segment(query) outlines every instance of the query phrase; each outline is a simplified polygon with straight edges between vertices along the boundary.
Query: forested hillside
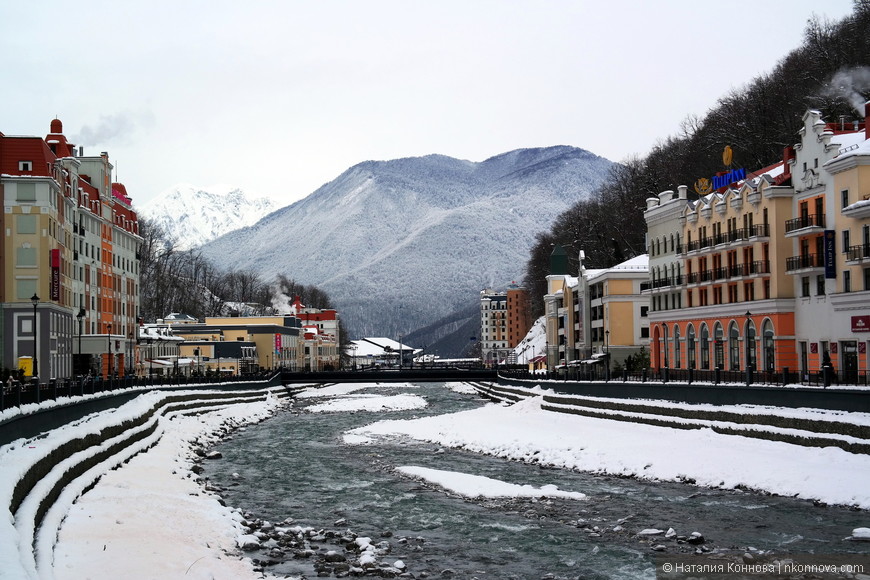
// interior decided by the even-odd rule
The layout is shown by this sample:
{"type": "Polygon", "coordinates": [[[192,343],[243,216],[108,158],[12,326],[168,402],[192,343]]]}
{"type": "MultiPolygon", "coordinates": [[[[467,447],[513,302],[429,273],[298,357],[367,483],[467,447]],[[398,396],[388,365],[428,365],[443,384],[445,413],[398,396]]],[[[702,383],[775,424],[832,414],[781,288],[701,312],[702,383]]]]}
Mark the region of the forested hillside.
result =
{"type": "Polygon", "coordinates": [[[588,268],[607,267],[644,252],[645,223],[643,217],[646,198],[682,184],[691,185],[700,177],[710,176],[721,169],[721,153],[727,144],[734,150],[734,163],[749,170],[761,168],[781,159],[783,148],[796,142],[796,133],[802,114],[809,108],[820,110],[826,119],[850,121],[864,118],[863,106],[870,94],[870,0],[855,0],[852,14],[841,21],[831,22],[816,18],[808,21],[802,45],[783,58],[773,70],[724,95],[705,116],[687,116],[675,134],[658,143],[647,156],[627,159],[612,167],[609,178],[590,198],[579,201],[555,220],[549,230],[538,234],[526,268],[526,284],[532,292],[536,317],[542,313],[549,256],[554,244],[561,244],[567,250],[574,272],[579,249],[585,250],[588,268]]]}

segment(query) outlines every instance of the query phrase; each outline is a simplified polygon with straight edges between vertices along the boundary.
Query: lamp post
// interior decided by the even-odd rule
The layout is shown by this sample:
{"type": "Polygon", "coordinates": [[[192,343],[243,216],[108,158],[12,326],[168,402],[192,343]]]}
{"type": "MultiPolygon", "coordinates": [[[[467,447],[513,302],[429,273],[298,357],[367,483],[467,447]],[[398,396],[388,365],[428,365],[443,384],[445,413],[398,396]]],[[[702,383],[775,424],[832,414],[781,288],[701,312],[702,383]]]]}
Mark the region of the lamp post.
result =
{"type": "Polygon", "coordinates": [[[33,369],[33,378],[38,382],[38,334],[37,311],[37,307],[40,299],[35,292],[31,299],[34,311],[33,321],[34,327],[34,346],[33,369]]]}
{"type": "Polygon", "coordinates": [[[107,374],[106,378],[110,379],[112,374],[114,370],[114,366],[112,357],[111,338],[111,332],[112,324],[107,322],[107,374]]]}
{"type": "Polygon", "coordinates": [[[149,367],[149,382],[153,381],[153,356],[152,347],[153,339],[149,337],[147,340],[148,349],[149,367]]]}
{"type": "Polygon", "coordinates": [[[746,319],[745,334],[746,345],[745,346],[745,356],[746,384],[747,388],[752,383],[752,370],[750,344],[750,334],[751,312],[747,311],[745,315],[746,319]]]}
{"type": "Polygon", "coordinates": [[[664,339],[664,361],[663,378],[666,384],[669,380],[669,361],[668,348],[669,348],[668,341],[668,329],[667,325],[663,324],[662,326],[664,339]]]}
{"type": "Polygon", "coordinates": [[[133,363],[133,355],[134,349],[133,340],[133,336],[132,332],[128,333],[127,350],[127,363],[125,366],[126,370],[125,374],[127,378],[132,375],[134,366],[133,363]]]}
{"type": "Polygon", "coordinates": [[[605,329],[605,359],[606,363],[605,374],[605,378],[606,382],[609,382],[610,374],[610,369],[609,346],[609,337],[610,331],[605,329]]]}
{"type": "Polygon", "coordinates": [[[85,310],[81,307],[76,316],[78,323],[79,336],[78,339],[78,374],[83,374],[82,363],[82,331],[83,319],[86,314],[85,310]]]}

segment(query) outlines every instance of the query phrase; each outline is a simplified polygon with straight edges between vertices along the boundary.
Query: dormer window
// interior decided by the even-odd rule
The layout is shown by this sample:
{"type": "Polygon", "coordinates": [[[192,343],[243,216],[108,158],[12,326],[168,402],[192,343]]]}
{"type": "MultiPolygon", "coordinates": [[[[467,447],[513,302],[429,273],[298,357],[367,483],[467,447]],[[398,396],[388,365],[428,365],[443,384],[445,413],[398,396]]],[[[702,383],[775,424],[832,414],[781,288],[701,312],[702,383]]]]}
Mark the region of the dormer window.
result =
{"type": "Polygon", "coordinates": [[[27,172],[31,172],[32,170],[32,161],[19,161],[19,171],[27,172]]]}

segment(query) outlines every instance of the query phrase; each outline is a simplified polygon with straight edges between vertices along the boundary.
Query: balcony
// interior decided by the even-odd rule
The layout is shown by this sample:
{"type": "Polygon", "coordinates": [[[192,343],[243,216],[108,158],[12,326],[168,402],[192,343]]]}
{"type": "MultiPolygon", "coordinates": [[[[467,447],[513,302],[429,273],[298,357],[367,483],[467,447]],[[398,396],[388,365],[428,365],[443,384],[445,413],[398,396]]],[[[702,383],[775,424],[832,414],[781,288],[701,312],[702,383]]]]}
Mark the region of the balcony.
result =
{"type": "Polygon", "coordinates": [[[824,258],[823,254],[804,254],[787,258],[786,263],[786,273],[794,273],[800,271],[824,268],[824,258]]]}
{"type": "Polygon", "coordinates": [[[713,246],[713,238],[709,237],[706,237],[699,240],[691,241],[686,244],[686,248],[688,252],[692,252],[711,247],[713,246]]]}
{"type": "Polygon", "coordinates": [[[688,284],[698,284],[711,281],[714,279],[712,270],[703,270],[705,271],[694,272],[687,274],[687,280],[688,284]]]}
{"type": "Polygon", "coordinates": [[[647,284],[647,289],[655,289],[683,285],[684,281],[684,277],[681,274],[676,276],[658,278],[641,284],[647,284]]]}
{"type": "Polygon", "coordinates": [[[846,252],[846,262],[849,263],[859,264],[865,262],[870,262],[870,244],[850,246],[846,252]]]}
{"type": "Polygon", "coordinates": [[[755,261],[743,264],[736,264],[728,267],[728,273],[730,278],[739,278],[762,274],[770,274],[770,264],[769,260],[765,260],[761,261],[755,261]]]}
{"type": "Polygon", "coordinates": [[[803,235],[822,231],[825,227],[825,214],[812,214],[785,221],[786,236],[797,234],[803,235]]]}

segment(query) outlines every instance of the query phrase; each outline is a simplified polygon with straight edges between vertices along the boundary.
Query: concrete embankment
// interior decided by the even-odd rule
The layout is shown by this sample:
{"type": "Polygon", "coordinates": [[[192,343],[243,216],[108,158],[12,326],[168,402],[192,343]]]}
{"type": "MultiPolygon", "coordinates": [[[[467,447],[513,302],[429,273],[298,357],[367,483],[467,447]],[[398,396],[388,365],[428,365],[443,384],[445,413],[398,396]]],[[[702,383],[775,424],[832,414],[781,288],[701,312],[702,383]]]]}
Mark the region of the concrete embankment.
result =
{"type": "MultiPolygon", "coordinates": [[[[144,393],[141,398],[128,402],[126,396],[118,399],[120,406],[113,411],[92,415],[69,427],[44,433],[32,438],[19,440],[0,448],[8,469],[6,477],[0,479],[0,502],[8,508],[11,517],[0,525],[0,537],[5,537],[0,555],[5,563],[0,577],[33,578],[44,576],[39,570],[39,551],[50,550],[63,517],[72,501],[95,484],[102,475],[157,443],[162,435],[161,421],[178,414],[189,415],[218,410],[238,404],[291,397],[306,386],[269,386],[265,384],[231,391],[207,390],[144,393]]],[[[39,414],[21,420],[40,421],[39,414]]]]}
{"type": "Polygon", "coordinates": [[[864,413],[854,413],[821,409],[796,409],[751,405],[718,405],[703,403],[687,403],[662,399],[626,399],[563,394],[536,388],[490,383],[474,383],[475,388],[484,396],[498,402],[513,403],[531,397],[542,397],[541,408],[549,411],[610,420],[638,423],[677,429],[711,429],[717,433],[783,442],[810,447],[838,447],[851,453],[870,454],[870,418],[864,413]]]}

